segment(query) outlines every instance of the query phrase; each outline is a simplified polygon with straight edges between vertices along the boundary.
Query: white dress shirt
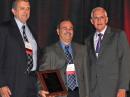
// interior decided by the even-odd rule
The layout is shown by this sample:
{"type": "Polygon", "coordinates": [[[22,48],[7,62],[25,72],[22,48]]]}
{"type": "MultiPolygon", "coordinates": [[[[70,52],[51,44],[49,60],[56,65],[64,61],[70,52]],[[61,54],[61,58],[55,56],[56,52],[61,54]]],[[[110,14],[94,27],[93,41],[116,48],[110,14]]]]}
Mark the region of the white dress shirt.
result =
{"type": "MultiPolygon", "coordinates": [[[[93,37],[94,41],[94,47],[96,52],[96,48],[98,41],[99,37],[98,34],[102,34],[101,40],[102,38],[103,40],[103,37],[107,28],[107,26],[105,26],[105,28],[100,32],[96,31],[94,35],[94,39],[93,37]]],[[[98,53],[96,53],[97,58],[98,57],[98,53]]]]}
{"type": "Polygon", "coordinates": [[[21,22],[16,18],[15,19],[15,20],[17,24],[20,31],[20,33],[22,36],[23,38],[23,31],[22,26],[25,25],[25,33],[28,39],[28,40],[32,47],[33,55],[33,69],[32,67],[31,71],[35,71],[37,67],[37,44],[32,34],[27,25],[28,24],[24,24],[21,22]]]}

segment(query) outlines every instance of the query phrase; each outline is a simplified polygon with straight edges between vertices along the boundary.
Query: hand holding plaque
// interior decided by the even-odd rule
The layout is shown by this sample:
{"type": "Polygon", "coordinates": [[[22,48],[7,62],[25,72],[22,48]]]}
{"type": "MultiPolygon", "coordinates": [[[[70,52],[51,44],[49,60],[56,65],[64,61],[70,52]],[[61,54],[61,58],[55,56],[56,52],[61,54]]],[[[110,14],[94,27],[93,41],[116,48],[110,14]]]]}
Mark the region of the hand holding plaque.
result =
{"type": "Polygon", "coordinates": [[[40,82],[40,84],[43,90],[48,92],[50,93],[46,95],[51,96],[62,96],[67,95],[67,90],[66,89],[60,73],[59,70],[47,70],[45,71],[41,71],[37,72],[38,78],[40,82]]]}

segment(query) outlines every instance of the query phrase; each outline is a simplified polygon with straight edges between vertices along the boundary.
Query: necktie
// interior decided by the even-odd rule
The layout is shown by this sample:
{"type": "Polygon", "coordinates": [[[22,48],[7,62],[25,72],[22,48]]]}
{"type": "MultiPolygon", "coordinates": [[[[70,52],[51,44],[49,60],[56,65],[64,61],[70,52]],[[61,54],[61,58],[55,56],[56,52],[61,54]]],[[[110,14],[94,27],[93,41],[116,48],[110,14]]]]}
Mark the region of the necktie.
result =
{"type": "Polygon", "coordinates": [[[101,48],[101,40],[102,34],[98,34],[98,41],[96,47],[96,53],[99,53],[101,48]]]}
{"type": "Polygon", "coordinates": [[[68,64],[72,64],[73,62],[72,56],[69,51],[69,46],[67,46],[69,45],[65,46],[65,51],[66,59],[68,64]]]}
{"type": "MultiPolygon", "coordinates": [[[[76,78],[76,73],[72,74],[67,74],[67,82],[68,88],[72,90],[72,91],[77,87],[76,78]]],[[[72,64],[73,62],[72,56],[71,55],[69,51],[69,46],[65,46],[65,51],[66,59],[68,64],[72,64]]]]}
{"type": "MultiPolygon", "coordinates": [[[[28,48],[26,48],[27,61],[27,65],[26,72],[29,73],[30,73],[31,70],[33,66],[33,62],[32,53],[28,53],[30,52],[28,48]]],[[[22,26],[23,32],[23,36],[24,44],[25,42],[29,43],[28,39],[25,32],[25,26],[24,25],[22,26]]]]}

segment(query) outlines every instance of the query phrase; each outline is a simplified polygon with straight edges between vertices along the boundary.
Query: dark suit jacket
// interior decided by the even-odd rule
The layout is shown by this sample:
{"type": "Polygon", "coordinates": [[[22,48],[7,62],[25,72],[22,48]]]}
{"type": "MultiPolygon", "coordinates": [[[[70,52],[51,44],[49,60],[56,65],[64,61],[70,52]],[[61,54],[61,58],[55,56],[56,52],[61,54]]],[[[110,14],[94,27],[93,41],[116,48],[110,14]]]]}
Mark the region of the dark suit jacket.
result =
{"type": "MultiPolygon", "coordinates": [[[[87,63],[86,59],[87,59],[86,53],[87,54],[83,46],[76,43],[72,43],[72,48],[73,52],[74,62],[77,74],[78,81],[79,85],[79,91],[80,97],[88,97],[88,76],[87,63]]],[[[58,43],[52,45],[52,46],[46,48],[43,59],[43,63],[40,67],[40,71],[51,69],[59,69],[60,71],[65,84],[66,86],[67,84],[65,79],[66,79],[65,71],[66,73],[66,58],[63,50],[60,45],[60,42],[56,42],[58,43]]],[[[67,89],[67,86],[66,87],[67,89]]]]}
{"type": "MultiPolygon", "coordinates": [[[[12,95],[11,97],[27,97],[26,95],[27,83],[26,79],[27,81],[28,75],[24,72],[26,71],[27,57],[26,55],[24,43],[22,37],[20,33],[17,25],[14,19],[11,20],[0,25],[0,40],[1,38],[0,45],[0,87],[5,86],[7,86],[11,89],[12,95]]],[[[35,35],[32,33],[34,37],[35,39],[35,35]]]]}
{"type": "Polygon", "coordinates": [[[94,48],[93,39],[94,35],[90,36],[86,41],[86,44],[88,48],[89,55],[90,61],[90,84],[90,97],[116,97],[116,96],[118,89],[128,89],[129,76],[130,68],[130,49],[124,32],[120,30],[107,27],[101,45],[101,51],[99,54],[98,58],[96,57],[94,48]]]}

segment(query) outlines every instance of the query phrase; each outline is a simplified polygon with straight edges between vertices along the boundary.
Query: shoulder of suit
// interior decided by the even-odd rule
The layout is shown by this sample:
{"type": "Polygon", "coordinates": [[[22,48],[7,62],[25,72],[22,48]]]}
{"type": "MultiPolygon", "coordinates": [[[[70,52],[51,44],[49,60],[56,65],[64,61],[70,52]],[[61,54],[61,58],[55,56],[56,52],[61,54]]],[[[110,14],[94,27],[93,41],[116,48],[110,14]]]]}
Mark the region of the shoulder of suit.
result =
{"type": "Polygon", "coordinates": [[[49,46],[48,45],[48,49],[52,49],[57,47],[59,46],[55,43],[53,44],[49,46]]]}
{"type": "Polygon", "coordinates": [[[5,21],[1,23],[0,24],[0,32],[1,34],[4,33],[2,34],[7,35],[9,26],[10,26],[10,21],[5,21]]]}
{"type": "Polygon", "coordinates": [[[11,24],[10,20],[6,21],[5,21],[1,23],[0,22],[0,27],[6,28],[11,24]]]}
{"type": "Polygon", "coordinates": [[[73,43],[74,48],[73,46],[75,52],[76,52],[77,55],[82,56],[80,57],[86,56],[87,52],[86,47],[87,46],[79,43],[73,43]]]}
{"type": "Polygon", "coordinates": [[[84,43],[87,44],[93,40],[94,34],[93,32],[92,34],[91,34],[86,38],[85,39],[84,43]]]}
{"type": "Polygon", "coordinates": [[[73,42],[70,44],[77,46],[83,46],[83,44],[75,42],[73,42]]]}
{"type": "Polygon", "coordinates": [[[54,49],[58,47],[58,45],[59,44],[56,43],[52,44],[48,46],[47,46],[43,49],[48,52],[48,53],[54,51],[54,49]]]}
{"type": "Polygon", "coordinates": [[[81,44],[82,43],[72,42],[72,46],[74,46],[74,48],[82,50],[85,48],[85,45],[81,44]]]}
{"type": "Polygon", "coordinates": [[[113,33],[118,34],[122,32],[124,32],[124,31],[118,28],[109,27],[110,31],[113,33]]]}

